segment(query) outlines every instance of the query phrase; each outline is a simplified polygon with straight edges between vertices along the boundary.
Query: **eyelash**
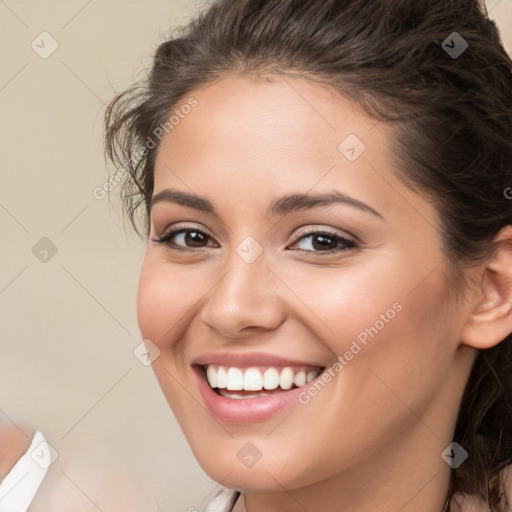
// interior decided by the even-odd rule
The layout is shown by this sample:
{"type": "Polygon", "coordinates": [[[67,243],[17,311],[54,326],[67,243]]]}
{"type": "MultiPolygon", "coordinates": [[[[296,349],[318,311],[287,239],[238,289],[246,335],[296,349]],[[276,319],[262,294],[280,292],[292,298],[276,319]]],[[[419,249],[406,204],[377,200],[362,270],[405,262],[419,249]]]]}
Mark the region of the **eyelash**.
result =
{"type": "MultiPolygon", "coordinates": [[[[353,240],[343,237],[328,230],[320,230],[316,231],[310,231],[304,233],[293,241],[294,244],[303,239],[316,235],[326,235],[345,245],[344,247],[340,248],[331,249],[324,251],[319,251],[299,249],[299,251],[307,253],[330,254],[346,251],[353,251],[358,249],[359,247],[358,243],[353,240]]],[[[178,228],[152,240],[157,243],[163,245],[165,244],[170,250],[187,251],[192,251],[195,249],[201,250],[205,247],[195,248],[189,248],[176,245],[169,242],[175,235],[186,232],[194,232],[199,233],[210,239],[209,235],[198,229],[192,228],[178,228]]]]}

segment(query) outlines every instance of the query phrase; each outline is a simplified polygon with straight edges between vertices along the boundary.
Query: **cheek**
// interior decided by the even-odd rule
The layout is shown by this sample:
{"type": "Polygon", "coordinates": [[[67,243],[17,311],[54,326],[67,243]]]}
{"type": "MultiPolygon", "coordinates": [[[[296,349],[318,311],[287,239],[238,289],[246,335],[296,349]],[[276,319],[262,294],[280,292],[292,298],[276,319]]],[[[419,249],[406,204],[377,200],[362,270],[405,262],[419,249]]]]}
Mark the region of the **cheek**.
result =
{"type": "Polygon", "coordinates": [[[398,276],[394,276],[394,263],[391,254],[389,258],[376,258],[365,260],[356,256],[352,263],[348,260],[347,264],[336,267],[313,267],[306,272],[302,269],[292,268],[285,275],[282,271],[283,282],[287,283],[299,300],[295,302],[292,297],[287,304],[296,304],[295,313],[302,322],[308,322],[317,336],[330,346],[333,351],[338,354],[349,348],[351,340],[359,335],[364,338],[365,330],[376,323],[382,329],[381,314],[390,322],[397,317],[405,296],[404,289],[410,291],[412,279],[402,273],[398,276]]]}
{"type": "Polygon", "coordinates": [[[371,408],[374,398],[381,401],[383,393],[390,393],[386,385],[398,394],[404,402],[423,408],[448,369],[450,358],[440,358],[440,354],[446,353],[456,337],[454,315],[449,314],[448,297],[449,292],[441,263],[436,259],[429,269],[412,263],[413,259],[404,252],[403,256],[396,253],[373,262],[331,269],[318,269],[313,276],[290,272],[287,282],[294,284],[293,290],[303,302],[297,304],[297,313],[303,322],[308,319],[310,327],[337,356],[343,357],[344,361],[334,369],[345,374],[338,385],[342,387],[349,382],[352,389],[357,390],[371,408]]]}
{"type": "Polygon", "coordinates": [[[143,339],[149,339],[159,348],[160,353],[152,363],[152,368],[166,399],[179,422],[184,425],[186,417],[183,411],[190,411],[190,401],[188,395],[183,393],[183,384],[190,376],[185,373],[187,369],[181,358],[177,349],[179,342],[187,326],[186,313],[197,300],[197,296],[191,290],[192,286],[185,286],[183,274],[164,262],[160,262],[153,256],[149,254],[144,261],[139,278],[137,298],[137,315],[139,327],[143,339]]]}
{"type": "Polygon", "coordinates": [[[390,253],[378,258],[359,258],[356,263],[336,268],[317,268],[306,272],[292,268],[288,273],[281,272],[284,281],[289,284],[298,299],[295,311],[301,321],[309,321],[317,334],[322,334],[326,344],[338,355],[349,348],[352,341],[357,339],[369,346],[371,340],[375,340],[374,345],[388,343],[397,348],[410,347],[421,351],[421,339],[429,339],[426,344],[430,347],[440,341],[430,336],[434,332],[443,335],[447,326],[448,289],[443,268],[435,254],[423,254],[432,264],[426,267],[412,254],[403,251],[390,253]]]}
{"type": "Polygon", "coordinates": [[[172,320],[168,315],[172,315],[170,304],[175,304],[177,298],[173,287],[165,286],[164,280],[155,272],[144,263],[140,276],[137,295],[137,317],[140,330],[143,338],[149,338],[160,347],[164,342],[161,335],[164,328],[164,319],[172,320]]]}
{"type": "Polygon", "coordinates": [[[187,313],[201,296],[200,292],[194,284],[193,280],[187,279],[183,272],[180,268],[158,260],[155,256],[148,255],[143,263],[138,284],[137,301],[137,318],[142,337],[150,339],[162,350],[170,347],[180,332],[180,328],[186,328],[187,313]]]}

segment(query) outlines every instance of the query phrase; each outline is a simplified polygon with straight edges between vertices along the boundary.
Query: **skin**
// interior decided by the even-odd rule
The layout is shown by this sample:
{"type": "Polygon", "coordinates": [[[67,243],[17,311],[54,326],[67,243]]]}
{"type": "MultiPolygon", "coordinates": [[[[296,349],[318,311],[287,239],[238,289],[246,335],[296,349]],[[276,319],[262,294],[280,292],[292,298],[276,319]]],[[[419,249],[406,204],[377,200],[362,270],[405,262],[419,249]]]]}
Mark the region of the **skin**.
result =
{"type": "MultiPolygon", "coordinates": [[[[441,512],[445,504],[451,469],[440,454],[451,443],[458,407],[477,350],[498,343],[512,330],[510,256],[504,249],[494,261],[471,270],[473,286],[462,301],[454,301],[447,261],[441,252],[437,213],[428,199],[409,190],[393,173],[390,128],[364,115],[347,99],[321,85],[297,78],[229,76],[191,92],[199,104],[161,140],[156,160],[154,193],[171,188],[209,198],[221,217],[168,202],[155,203],[151,211],[151,232],[140,276],[138,295],[138,319],[142,336],[157,345],[161,354],[152,362],[156,377],[198,460],[209,476],[224,486],[244,491],[246,511],[289,512],[309,510],[375,512],[441,512]],[[267,420],[245,425],[219,423],[206,411],[190,362],[203,353],[258,351],[331,365],[366,327],[372,326],[397,301],[404,307],[308,405],[297,404],[267,420]],[[291,193],[326,192],[334,189],[349,194],[382,213],[383,219],[348,205],[332,204],[272,218],[264,211],[274,198],[291,193]],[[311,237],[294,241],[300,227],[313,231],[327,229],[360,243],[358,250],[325,255],[311,237]],[[202,246],[179,251],[152,241],[178,225],[208,234],[202,246]],[[357,134],[367,149],[352,163],[337,148],[347,134],[357,134]],[[235,252],[246,236],[255,238],[264,252],[250,265],[235,252]],[[236,452],[251,441],[263,455],[251,469],[241,463],[236,452]]],[[[175,244],[188,248],[182,234],[173,238],[175,244]]],[[[503,231],[504,247],[512,232],[503,231]]]]}
{"type": "Polygon", "coordinates": [[[18,427],[6,421],[0,422],[0,481],[4,479],[14,466],[19,459],[29,448],[35,431],[25,426],[18,427]]]}

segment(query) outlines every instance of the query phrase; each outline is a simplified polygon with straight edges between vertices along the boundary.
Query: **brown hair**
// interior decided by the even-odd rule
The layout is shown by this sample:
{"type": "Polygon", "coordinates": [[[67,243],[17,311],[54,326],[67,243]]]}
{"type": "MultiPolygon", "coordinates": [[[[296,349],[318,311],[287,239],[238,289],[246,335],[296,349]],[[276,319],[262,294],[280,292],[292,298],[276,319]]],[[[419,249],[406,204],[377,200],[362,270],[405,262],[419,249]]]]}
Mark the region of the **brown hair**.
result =
{"type": "MultiPolygon", "coordinates": [[[[143,229],[149,235],[149,218],[156,150],[155,133],[169,118],[172,109],[192,91],[229,73],[242,75],[277,74],[302,77],[332,87],[359,105],[368,115],[391,124],[394,131],[393,148],[400,179],[409,187],[430,197],[440,215],[442,248],[455,278],[456,292],[466,285],[465,270],[492,257],[497,247],[493,240],[501,228],[512,223],[512,201],[506,192],[512,184],[512,61],[504,49],[498,31],[477,0],[290,0],[219,0],[197,15],[182,32],[159,45],[148,77],[111,100],[105,115],[105,154],[128,175],[122,186],[123,208],[139,236],[137,213],[141,204],[143,229]],[[449,53],[457,44],[462,54],[449,53]]],[[[483,497],[493,512],[502,512],[508,504],[501,470],[512,463],[512,334],[493,348],[480,350],[462,398],[454,438],[470,455],[453,473],[453,491],[483,497]]]]}

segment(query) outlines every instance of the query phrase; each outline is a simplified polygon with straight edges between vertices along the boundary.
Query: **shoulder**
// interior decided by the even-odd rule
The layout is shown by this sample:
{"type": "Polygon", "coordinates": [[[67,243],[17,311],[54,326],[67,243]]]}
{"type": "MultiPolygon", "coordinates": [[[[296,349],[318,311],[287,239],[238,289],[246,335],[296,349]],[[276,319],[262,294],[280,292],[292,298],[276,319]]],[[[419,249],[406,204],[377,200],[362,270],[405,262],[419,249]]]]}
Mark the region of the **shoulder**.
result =
{"type": "Polygon", "coordinates": [[[31,437],[20,428],[16,429],[2,429],[0,444],[0,453],[3,462],[1,470],[2,478],[0,485],[0,498],[3,510],[26,510],[33,500],[34,496],[37,492],[41,483],[45,476],[50,462],[51,455],[49,451],[42,443],[46,443],[43,435],[38,431],[31,437]]]}
{"type": "Polygon", "coordinates": [[[26,453],[30,446],[34,433],[34,429],[24,426],[19,427],[13,426],[0,425],[0,480],[4,479],[14,466],[19,459],[26,453]]]}

